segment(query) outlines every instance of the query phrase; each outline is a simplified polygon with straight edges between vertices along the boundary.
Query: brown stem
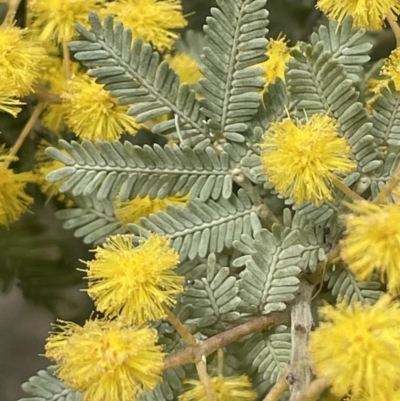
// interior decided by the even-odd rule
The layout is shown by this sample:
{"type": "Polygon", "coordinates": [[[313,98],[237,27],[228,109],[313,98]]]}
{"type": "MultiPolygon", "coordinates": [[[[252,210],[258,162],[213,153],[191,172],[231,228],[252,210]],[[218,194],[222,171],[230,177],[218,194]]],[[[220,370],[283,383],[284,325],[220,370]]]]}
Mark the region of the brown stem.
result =
{"type": "MultiPolygon", "coordinates": [[[[24,127],[16,141],[9,151],[9,156],[15,156],[26,138],[30,132],[41,113],[46,107],[48,103],[39,102],[36,106],[33,112],[24,127]]],[[[13,158],[8,158],[3,162],[3,166],[7,168],[11,162],[13,158]]]]}
{"type": "Polygon", "coordinates": [[[222,349],[218,349],[217,355],[218,357],[218,366],[217,371],[219,376],[223,376],[224,357],[224,351],[222,349]]]}
{"type": "Polygon", "coordinates": [[[354,201],[365,200],[362,197],[352,190],[345,184],[340,180],[336,178],[333,178],[332,183],[340,190],[352,200],[354,201]]]}
{"type": "Polygon", "coordinates": [[[44,89],[36,87],[34,90],[33,95],[41,102],[46,102],[50,104],[62,104],[63,102],[62,98],[58,95],[52,93],[44,89]]]}
{"type": "Polygon", "coordinates": [[[196,363],[196,366],[197,370],[200,380],[200,381],[205,391],[206,397],[208,401],[215,401],[214,393],[213,392],[209,375],[208,375],[206,366],[205,357],[203,359],[196,363]]]}
{"type": "Polygon", "coordinates": [[[6,16],[2,24],[3,26],[10,25],[13,23],[14,19],[18,9],[21,0],[9,0],[8,3],[8,8],[6,16]]]}
{"type": "Polygon", "coordinates": [[[196,338],[192,335],[180,321],[168,308],[164,307],[164,309],[167,315],[168,320],[171,324],[176,330],[179,334],[186,342],[188,344],[194,346],[197,344],[196,338]]]}
{"type": "Polygon", "coordinates": [[[67,81],[71,79],[72,75],[71,71],[71,67],[70,52],[68,46],[68,42],[64,39],[62,43],[63,51],[63,65],[65,77],[67,81]]]}
{"type": "Polygon", "coordinates": [[[310,383],[310,384],[306,389],[301,392],[299,396],[298,401],[313,401],[317,400],[319,396],[330,384],[328,380],[324,378],[319,378],[321,379],[317,379],[310,383]]]}
{"type": "Polygon", "coordinates": [[[311,369],[309,359],[308,347],[309,337],[313,324],[313,320],[311,312],[311,301],[314,285],[310,284],[307,280],[301,277],[299,287],[295,301],[291,309],[291,336],[292,340],[291,359],[287,380],[289,382],[291,391],[290,401],[299,401],[299,396],[302,391],[308,387],[311,381],[311,369]]]}
{"type": "Polygon", "coordinates": [[[277,218],[265,203],[258,192],[256,188],[246,176],[237,168],[232,171],[232,176],[233,180],[241,186],[245,191],[252,201],[255,206],[255,211],[259,217],[263,225],[271,230],[272,224],[277,224],[281,225],[280,221],[277,218]]]}
{"type": "Polygon", "coordinates": [[[195,363],[201,360],[203,356],[207,356],[221,348],[242,338],[252,333],[274,326],[289,322],[289,316],[287,310],[280,312],[273,312],[267,315],[256,318],[246,323],[242,324],[224,332],[209,338],[201,344],[190,346],[183,350],[174,354],[167,356],[164,361],[164,369],[168,369],[177,366],[189,363],[195,363]]]}
{"type": "Polygon", "coordinates": [[[395,17],[391,11],[389,11],[386,16],[386,18],[394,34],[396,41],[396,47],[400,47],[400,28],[397,22],[397,18],[395,17]]]}
{"type": "Polygon", "coordinates": [[[373,201],[374,204],[381,204],[386,202],[388,196],[390,196],[391,192],[397,187],[400,182],[400,164],[399,164],[396,169],[395,171],[382,189],[378,194],[373,201]]]}
{"type": "Polygon", "coordinates": [[[307,280],[311,283],[315,285],[321,282],[322,281],[326,272],[333,264],[333,261],[339,257],[340,255],[340,243],[330,250],[330,251],[326,256],[324,260],[319,263],[317,268],[315,272],[306,276],[307,280]]]}
{"type": "Polygon", "coordinates": [[[278,380],[270,390],[269,392],[263,400],[264,401],[278,401],[282,394],[288,389],[289,385],[286,379],[286,377],[288,373],[288,369],[286,369],[286,370],[282,372],[278,380]]]}

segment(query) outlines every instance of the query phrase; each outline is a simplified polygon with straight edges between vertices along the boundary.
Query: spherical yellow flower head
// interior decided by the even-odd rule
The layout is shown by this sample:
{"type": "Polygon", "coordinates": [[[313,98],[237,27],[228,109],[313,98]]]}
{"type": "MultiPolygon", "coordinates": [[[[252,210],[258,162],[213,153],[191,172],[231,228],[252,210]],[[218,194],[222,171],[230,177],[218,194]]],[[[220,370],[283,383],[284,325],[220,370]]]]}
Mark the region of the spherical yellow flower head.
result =
{"type": "Polygon", "coordinates": [[[116,105],[116,99],[111,98],[106,90],[104,90],[103,85],[97,84],[94,79],[84,76],[75,76],[68,84],[67,91],[63,92],[61,96],[65,103],[64,110],[67,124],[75,134],[83,139],[87,139],[92,141],[99,140],[110,141],[117,140],[123,133],[127,131],[131,133],[136,132],[138,126],[135,121],[134,117],[128,116],[126,113],[128,106],[120,106],[116,105]]]}
{"type": "MultiPolygon", "coordinates": [[[[67,90],[68,82],[66,78],[62,59],[58,57],[48,56],[44,61],[45,71],[41,78],[39,84],[47,88],[52,94],[60,96],[64,92],[67,90]]],[[[47,106],[41,119],[41,123],[56,133],[60,133],[65,127],[65,114],[68,106],[64,103],[54,103],[47,106]]],[[[71,62],[70,65],[71,73],[74,75],[78,74],[79,63],[75,62],[71,62]]]]}
{"type": "Polygon", "coordinates": [[[12,93],[17,96],[23,96],[27,95],[32,91],[32,87],[38,79],[42,70],[41,62],[45,54],[45,50],[34,42],[26,39],[27,30],[8,25],[4,25],[0,27],[0,75],[2,81],[7,80],[13,89],[12,93]]]}
{"type": "Polygon", "coordinates": [[[382,280],[386,278],[389,291],[398,292],[400,288],[400,206],[392,204],[386,205],[376,205],[365,201],[354,204],[350,207],[358,214],[351,214],[345,217],[346,225],[346,231],[345,236],[341,244],[341,257],[348,265],[350,269],[359,280],[365,280],[369,278],[372,272],[376,269],[380,272],[382,280]]]}
{"type": "Polygon", "coordinates": [[[182,14],[182,6],[180,1],[176,0],[121,0],[109,3],[106,9],[104,9],[104,14],[110,14],[115,16],[116,20],[121,21],[125,27],[131,29],[134,37],[141,37],[144,42],[150,42],[159,50],[171,49],[174,42],[179,36],[174,30],[183,28],[188,24],[182,14]]]}
{"type": "Polygon", "coordinates": [[[267,90],[270,83],[274,83],[277,78],[281,78],[285,82],[285,71],[287,66],[287,62],[291,59],[289,46],[288,48],[285,37],[283,37],[276,39],[270,39],[267,50],[268,60],[260,65],[266,70],[265,78],[266,82],[264,90],[267,90]]]}
{"type": "Polygon", "coordinates": [[[188,54],[184,53],[179,53],[171,57],[166,57],[166,59],[177,74],[179,75],[181,84],[185,82],[191,85],[195,85],[199,80],[203,76],[199,69],[199,66],[196,60],[188,54]]]}
{"type": "MultiPolygon", "coordinates": [[[[381,75],[387,76],[388,79],[393,80],[396,88],[396,90],[400,90],[400,48],[396,48],[396,49],[392,51],[390,55],[385,61],[383,65],[381,71],[381,75]]],[[[382,82],[384,83],[379,86],[386,84],[386,80],[382,82]]]]}
{"type": "Polygon", "coordinates": [[[180,197],[176,196],[170,196],[163,199],[156,198],[152,200],[147,196],[144,198],[137,197],[131,200],[123,201],[117,200],[116,205],[115,214],[118,220],[124,225],[131,223],[140,224],[140,217],[147,217],[160,211],[165,211],[168,205],[177,205],[184,206],[189,199],[189,196],[180,197]]]}
{"type": "Polygon", "coordinates": [[[88,12],[95,11],[104,3],[104,0],[36,0],[32,2],[31,11],[31,15],[33,22],[32,27],[37,33],[39,40],[45,42],[50,41],[60,43],[64,41],[68,42],[76,35],[75,24],[80,24],[88,27],[88,12]]]}
{"type": "Polygon", "coordinates": [[[94,260],[86,262],[88,269],[87,275],[89,282],[88,294],[95,302],[98,309],[111,317],[119,316],[123,320],[129,323],[134,322],[139,325],[152,320],[158,320],[166,316],[164,308],[174,305],[176,295],[183,291],[183,278],[175,274],[174,269],[180,260],[177,252],[169,246],[169,240],[159,235],[154,234],[135,248],[132,243],[131,235],[118,235],[109,237],[103,247],[97,247],[94,260]]]}
{"type": "Polygon", "coordinates": [[[352,305],[340,304],[335,308],[327,305],[320,310],[324,321],[315,332],[311,333],[309,346],[313,368],[317,376],[327,378],[332,384],[332,392],[342,397],[350,391],[355,397],[367,393],[372,399],[388,399],[383,396],[392,392],[396,383],[399,383],[400,375],[400,306],[396,303],[391,303],[389,296],[384,296],[374,305],[362,305],[358,303],[352,305]]]}
{"type": "Polygon", "coordinates": [[[341,23],[345,16],[350,15],[353,19],[353,27],[363,28],[371,30],[378,30],[382,29],[385,18],[390,11],[399,14],[400,10],[400,3],[396,0],[344,0],[340,1],[330,0],[318,0],[317,7],[329,17],[341,23]]]}
{"type": "Polygon", "coordinates": [[[0,112],[11,114],[15,118],[21,110],[21,106],[25,105],[18,98],[19,94],[17,89],[13,83],[7,80],[1,80],[0,85],[0,112]]]}
{"type": "Polygon", "coordinates": [[[309,201],[317,205],[320,201],[332,199],[330,188],[331,181],[339,174],[344,174],[353,170],[356,164],[349,159],[351,151],[346,139],[338,137],[338,125],[335,120],[325,115],[315,114],[305,124],[295,123],[289,119],[285,119],[281,122],[273,123],[267,132],[261,145],[263,151],[261,156],[263,167],[268,179],[283,196],[292,197],[297,205],[309,201]]]}
{"type": "MultiPolygon", "coordinates": [[[[27,211],[28,207],[33,203],[33,198],[26,194],[24,190],[28,182],[32,182],[36,180],[32,172],[27,172],[16,174],[10,169],[5,167],[1,164],[0,165],[0,224],[8,227],[10,223],[18,220],[23,213],[27,211]]],[[[7,156],[0,156],[0,163],[3,162],[7,156]]]]}
{"type": "Polygon", "coordinates": [[[161,350],[161,346],[155,345],[157,341],[157,332],[153,329],[127,326],[118,321],[96,320],[87,321],[83,327],[71,322],[63,322],[56,326],[60,331],[50,335],[46,345],[46,357],[56,362],[57,374],[59,378],[74,389],[82,392],[84,401],[110,401],[135,400],[135,395],[145,390],[151,390],[160,382],[164,356],[161,350]]]}
{"type": "MultiPolygon", "coordinates": [[[[215,401],[254,401],[257,397],[257,393],[252,389],[250,379],[245,375],[232,377],[217,376],[210,379],[212,389],[215,401]]],[[[186,383],[193,387],[179,397],[179,401],[207,401],[208,399],[203,386],[200,381],[194,380],[187,380],[186,383]]]]}

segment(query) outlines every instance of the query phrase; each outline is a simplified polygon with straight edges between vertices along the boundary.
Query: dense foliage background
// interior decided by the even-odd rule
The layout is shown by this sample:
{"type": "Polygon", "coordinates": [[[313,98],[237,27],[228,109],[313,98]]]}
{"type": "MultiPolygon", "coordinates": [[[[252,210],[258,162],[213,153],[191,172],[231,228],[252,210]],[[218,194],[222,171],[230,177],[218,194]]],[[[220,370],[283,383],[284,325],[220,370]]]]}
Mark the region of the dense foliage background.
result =
{"type": "MultiPolygon", "coordinates": [[[[2,293],[0,297],[0,341],[2,345],[0,349],[0,396],[3,401],[12,401],[24,395],[19,386],[28,376],[35,373],[38,368],[47,366],[48,361],[35,355],[42,351],[45,337],[49,328],[49,322],[56,317],[81,323],[88,317],[92,308],[91,300],[83,292],[78,291],[86,284],[81,280],[82,274],[76,270],[80,266],[78,260],[91,258],[88,248],[79,238],[74,238],[73,232],[64,230],[54,214],[61,205],[54,199],[48,200],[33,184],[28,190],[36,199],[31,213],[27,213],[9,228],[0,227],[0,282],[2,293]]],[[[320,12],[315,10],[315,0],[269,0],[267,6],[270,13],[269,36],[276,38],[282,32],[290,41],[293,46],[298,40],[307,40],[314,28],[323,18],[320,12]]],[[[17,118],[4,114],[0,114],[0,142],[11,147],[29,116],[35,99],[27,98],[27,105],[17,118]]],[[[37,123],[19,153],[20,160],[15,167],[21,171],[32,169],[36,149],[41,139],[52,139],[54,134],[37,123]]],[[[201,30],[210,9],[214,4],[214,0],[182,0],[184,13],[189,21],[187,29],[201,30]]],[[[371,64],[388,55],[395,45],[391,31],[387,29],[374,34],[374,46],[371,56],[371,64]]],[[[139,144],[163,140],[154,136],[139,134],[134,140],[139,144]]],[[[17,14],[18,25],[24,26],[26,1],[22,1],[17,14]]],[[[0,2],[0,19],[7,9],[6,4],[0,2]]]]}

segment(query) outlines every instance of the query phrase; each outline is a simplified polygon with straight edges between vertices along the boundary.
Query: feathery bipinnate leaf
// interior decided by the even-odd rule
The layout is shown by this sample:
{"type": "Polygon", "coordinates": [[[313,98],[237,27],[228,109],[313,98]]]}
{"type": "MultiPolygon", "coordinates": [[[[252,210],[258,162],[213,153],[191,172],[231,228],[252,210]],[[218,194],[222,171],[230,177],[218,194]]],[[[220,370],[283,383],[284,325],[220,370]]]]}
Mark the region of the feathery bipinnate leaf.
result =
{"type": "Polygon", "coordinates": [[[282,229],[275,224],[271,232],[265,229],[255,233],[254,239],[245,234],[241,236],[241,241],[236,241],[232,245],[244,255],[237,258],[233,263],[234,267],[246,266],[240,274],[239,286],[240,290],[239,296],[247,303],[250,309],[266,314],[275,311],[280,311],[286,309],[286,304],[294,299],[299,283],[298,275],[303,271],[315,271],[319,261],[324,259],[325,255],[320,246],[315,235],[310,227],[303,230],[286,228],[282,229]]]}
{"type": "Polygon", "coordinates": [[[268,42],[265,37],[267,33],[268,13],[265,8],[266,0],[217,0],[218,8],[211,8],[211,16],[207,18],[204,28],[205,36],[205,46],[203,50],[201,70],[204,76],[200,83],[204,97],[201,101],[202,112],[210,119],[206,122],[213,132],[222,133],[229,141],[241,143],[245,141],[244,133],[249,129],[247,123],[256,113],[261,99],[260,94],[265,82],[263,76],[265,72],[262,68],[254,66],[266,60],[266,47],[268,42]]]}
{"type": "MultiPolygon", "coordinates": [[[[271,387],[276,381],[283,370],[290,361],[291,345],[291,335],[289,329],[285,326],[279,326],[268,333],[254,333],[243,345],[240,354],[243,365],[248,366],[247,371],[251,376],[260,375],[264,381],[268,382],[268,387],[271,387]]],[[[265,392],[265,384],[262,388],[265,392]]]]}
{"type": "Polygon", "coordinates": [[[96,13],[89,13],[89,20],[93,33],[78,24],[77,29],[84,40],[70,42],[70,49],[75,52],[75,58],[91,69],[88,74],[95,78],[98,83],[104,84],[104,88],[110,92],[110,96],[117,98],[120,105],[132,105],[128,111],[129,115],[136,116],[136,122],[141,123],[172,112],[175,118],[157,124],[152,131],[156,133],[162,133],[177,129],[182,133],[188,134],[197,139],[186,145],[192,145],[205,140],[205,146],[208,142],[208,128],[203,124],[204,116],[200,111],[200,105],[188,84],[179,85],[179,76],[169,66],[167,61],[160,61],[160,56],[158,52],[154,51],[150,44],[144,44],[140,38],[135,39],[132,45],[132,31],[124,28],[123,23],[117,22],[114,27],[114,21],[111,16],[107,16],[102,24],[96,13]]]}
{"type": "Polygon", "coordinates": [[[343,66],[349,78],[354,81],[360,81],[360,75],[364,72],[363,65],[370,60],[369,52],[373,46],[365,36],[366,29],[352,29],[352,18],[348,16],[343,19],[341,24],[334,20],[330,20],[327,26],[321,24],[317,32],[311,34],[310,41],[313,45],[322,40],[324,43],[324,50],[331,52],[333,57],[343,66]]]}
{"type": "Polygon", "coordinates": [[[228,155],[223,151],[219,156],[211,146],[204,149],[192,149],[188,147],[180,147],[175,144],[171,146],[167,145],[163,148],[156,144],[152,147],[146,145],[142,147],[133,145],[127,141],[123,144],[117,141],[111,143],[100,141],[95,146],[89,141],[84,141],[80,144],[74,141],[70,143],[60,139],[59,146],[66,151],[68,155],[55,148],[49,148],[45,151],[49,156],[63,163],[67,166],[52,172],[46,177],[48,181],[53,182],[67,178],[60,187],[60,192],[71,191],[74,196],[88,196],[98,190],[96,197],[100,200],[108,199],[113,201],[118,194],[121,200],[133,199],[137,196],[163,199],[168,196],[179,194],[183,196],[191,192],[191,197],[199,197],[203,202],[209,198],[218,199],[221,195],[225,198],[230,198],[232,190],[232,178],[230,172],[230,161],[228,155]]]}
{"type": "Polygon", "coordinates": [[[105,242],[107,236],[126,233],[127,230],[123,228],[115,216],[113,202],[108,200],[98,200],[95,194],[87,196],[75,198],[76,203],[81,207],[64,209],[56,212],[56,217],[64,221],[63,226],[64,229],[74,229],[74,236],[78,238],[82,237],[85,244],[99,244],[105,242]]]}
{"type": "Polygon", "coordinates": [[[341,268],[337,267],[333,270],[326,274],[325,279],[327,282],[328,289],[331,290],[332,295],[338,298],[338,301],[343,301],[349,304],[356,302],[366,302],[375,303],[382,294],[382,284],[378,281],[357,281],[352,273],[345,267],[341,268]]]}
{"type": "Polygon", "coordinates": [[[252,209],[252,203],[244,191],[239,189],[238,196],[233,194],[227,199],[220,197],[217,201],[209,200],[205,203],[198,199],[187,202],[187,207],[175,206],[167,206],[167,212],[159,212],[146,218],[140,218],[141,225],[129,224],[127,228],[139,237],[147,237],[152,232],[169,236],[175,249],[179,253],[181,261],[198,257],[202,258],[211,253],[220,253],[226,248],[232,248],[232,241],[239,240],[242,234],[250,236],[261,229],[261,224],[256,213],[252,209]]]}
{"type": "Polygon", "coordinates": [[[185,304],[193,305],[193,312],[190,318],[185,324],[195,326],[197,330],[208,336],[211,336],[232,327],[233,322],[240,318],[240,314],[237,310],[238,305],[241,303],[241,299],[238,295],[239,291],[239,287],[235,276],[231,275],[229,267],[222,267],[217,265],[215,254],[211,254],[208,258],[206,276],[197,280],[189,287],[182,297],[181,302],[185,304]]]}
{"type": "Polygon", "coordinates": [[[82,394],[69,388],[54,376],[52,367],[46,370],[41,370],[35,375],[29,378],[27,382],[23,383],[22,388],[25,392],[31,394],[33,397],[19,399],[21,400],[18,401],[82,401],[82,394]]]}
{"type": "Polygon", "coordinates": [[[381,146],[380,158],[384,160],[375,160],[376,165],[379,167],[374,173],[371,179],[371,187],[372,197],[376,196],[390,178],[399,162],[400,157],[399,153],[400,139],[400,120],[399,116],[400,106],[400,95],[392,81],[389,81],[388,87],[382,87],[379,94],[374,97],[372,101],[372,121],[373,127],[371,133],[376,139],[377,143],[381,146]]]}

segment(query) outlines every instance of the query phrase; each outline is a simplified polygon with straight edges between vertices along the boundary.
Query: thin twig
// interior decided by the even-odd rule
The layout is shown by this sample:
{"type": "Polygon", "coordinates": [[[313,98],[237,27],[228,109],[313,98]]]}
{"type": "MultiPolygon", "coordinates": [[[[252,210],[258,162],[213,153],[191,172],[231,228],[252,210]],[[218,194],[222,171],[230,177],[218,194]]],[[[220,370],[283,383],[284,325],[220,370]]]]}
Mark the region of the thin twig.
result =
{"type": "Polygon", "coordinates": [[[207,371],[206,363],[206,359],[204,356],[200,361],[196,363],[196,366],[200,381],[205,391],[206,397],[208,401],[215,401],[215,399],[211,384],[210,378],[207,371]]]}
{"type": "MultiPolygon", "coordinates": [[[[43,102],[39,102],[36,106],[33,112],[24,127],[16,141],[9,151],[9,156],[15,156],[19,150],[27,136],[28,136],[35,123],[39,117],[42,111],[46,108],[47,104],[43,102]]],[[[13,158],[8,158],[3,162],[3,166],[7,168],[11,162],[13,158]]]]}
{"type": "Polygon", "coordinates": [[[394,34],[396,41],[396,47],[400,47],[400,28],[397,22],[397,18],[395,17],[391,11],[389,11],[386,16],[386,18],[394,34]]]}
{"type": "Polygon", "coordinates": [[[58,95],[50,92],[45,89],[36,87],[34,90],[33,95],[41,102],[46,102],[50,104],[62,104],[63,102],[62,98],[58,95]]]}
{"type": "Polygon", "coordinates": [[[306,277],[309,282],[315,285],[321,282],[323,279],[326,272],[334,263],[334,262],[340,255],[340,244],[338,244],[333,248],[332,248],[323,261],[319,262],[318,266],[315,272],[307,275],[306,277]]]}
{"type": "Polygon", "coordinates": [[[381,204],[386,202],[387,198],[398,185],[400,182],[400,164],[399,164],[396,169],[395,171],[382,189],[378,194],[373,201],[374,204],[381,204]]]}
{"type": "Polygon", "coordinates": [[[291,359],[289,370],[287,377],[290,385],[290,393],[291,391],[290,401],[299,401],[299,396],[302,391],[308,387],[311,381],[311,375],[312,373],[309,358],[308,347],[309,337],[313,324],[313,320],[311,312],[311,299],[314,286],[302,277],[300,281],[299,287],[295,301],[291,308],[291,336],[292,340],[291,359]]]}
{"type": "Polygon", "coordinates": [[[340,190],[352,200],[355,201],[366,200],[352,190],[345,184],[340,180],[336,178],[333,178],[332,183],[340,190]]]}
{"type": "Polygon", "coordinates": [[[186,342],[188,344],[193,346],[197,344],[197,340],[196,339],[186,328],[180,321],[168,308],[164,307],[164,309],[167,315],[168,320],[171,324],[176,330],[179,334],[186,342]]]}
{"type": "Polygon", "coordinates": [[[14,19],[18,9],[19,5],[21,2],[21,0],[9,0],[8,3],[8,8],[6,16],[2,24],[3,26],[10,25],[13,23],[14,19]]]}
{"type": "Polygon", "coordinates": [[[298,398],[298,401],[313,401],[317,400],[319,396],[326,388],[330,386],[330,382],[327,379],[323,378],[319,378],[321,379],[317,379],[310,383],[310,384],[306,389],[301,392],[298,398]]]}
{"type": "Polygon", "coordinates": [[[68,46],[68,42],[64,39],[62,43],[63,53],[63,62],[64,74],[67,81],[71,79],[72,75],[71,70],[71,65],[70,52],[68,46]]]}
{"type": "Polygon", "coordinates": [[[217,353],[218,361],[218,366],[217,371],[219,376],[223,376],[224,357],[224,351],[220,348],[217,353]]]}
{"type": "Polygon", "coordinates": [[[273,213],[270,209],[265,203],[258,192],[256,188],[246,176],[241,172],[240,168],[236,168],[238,169],[233,169],[232,174],[233,181],[234,181],[243,188],[251,200],[255,207],[255,211],[259,217],[263,225],[264,226],[270,229],[275,224],[281,224],[277,217],[273,213]]]}
{"type": "Polygon", "coordinates": [[[219,349],[244,337],[252,333],[274,326],[275,326],[289,322],[289,314],[287,310],[280,312],[272,312],[268,315],[259,317],[209,338],[200,344],[190,346],[183,350],[174,354],[167,356],[164,361],[164,369],[168,369],[177,366],[189,363],[195,363],[219,349]]]}
{"type": "Polygon", "coordinates": [[[289,385],[286,379],[286,377],[288,373],[288,369],[286,369],[286,370],[282,372],[278,380],[270,390],[266,396],[263,400],[264,401],[278,401],[282,394],[288,389],[289,385]]]}

